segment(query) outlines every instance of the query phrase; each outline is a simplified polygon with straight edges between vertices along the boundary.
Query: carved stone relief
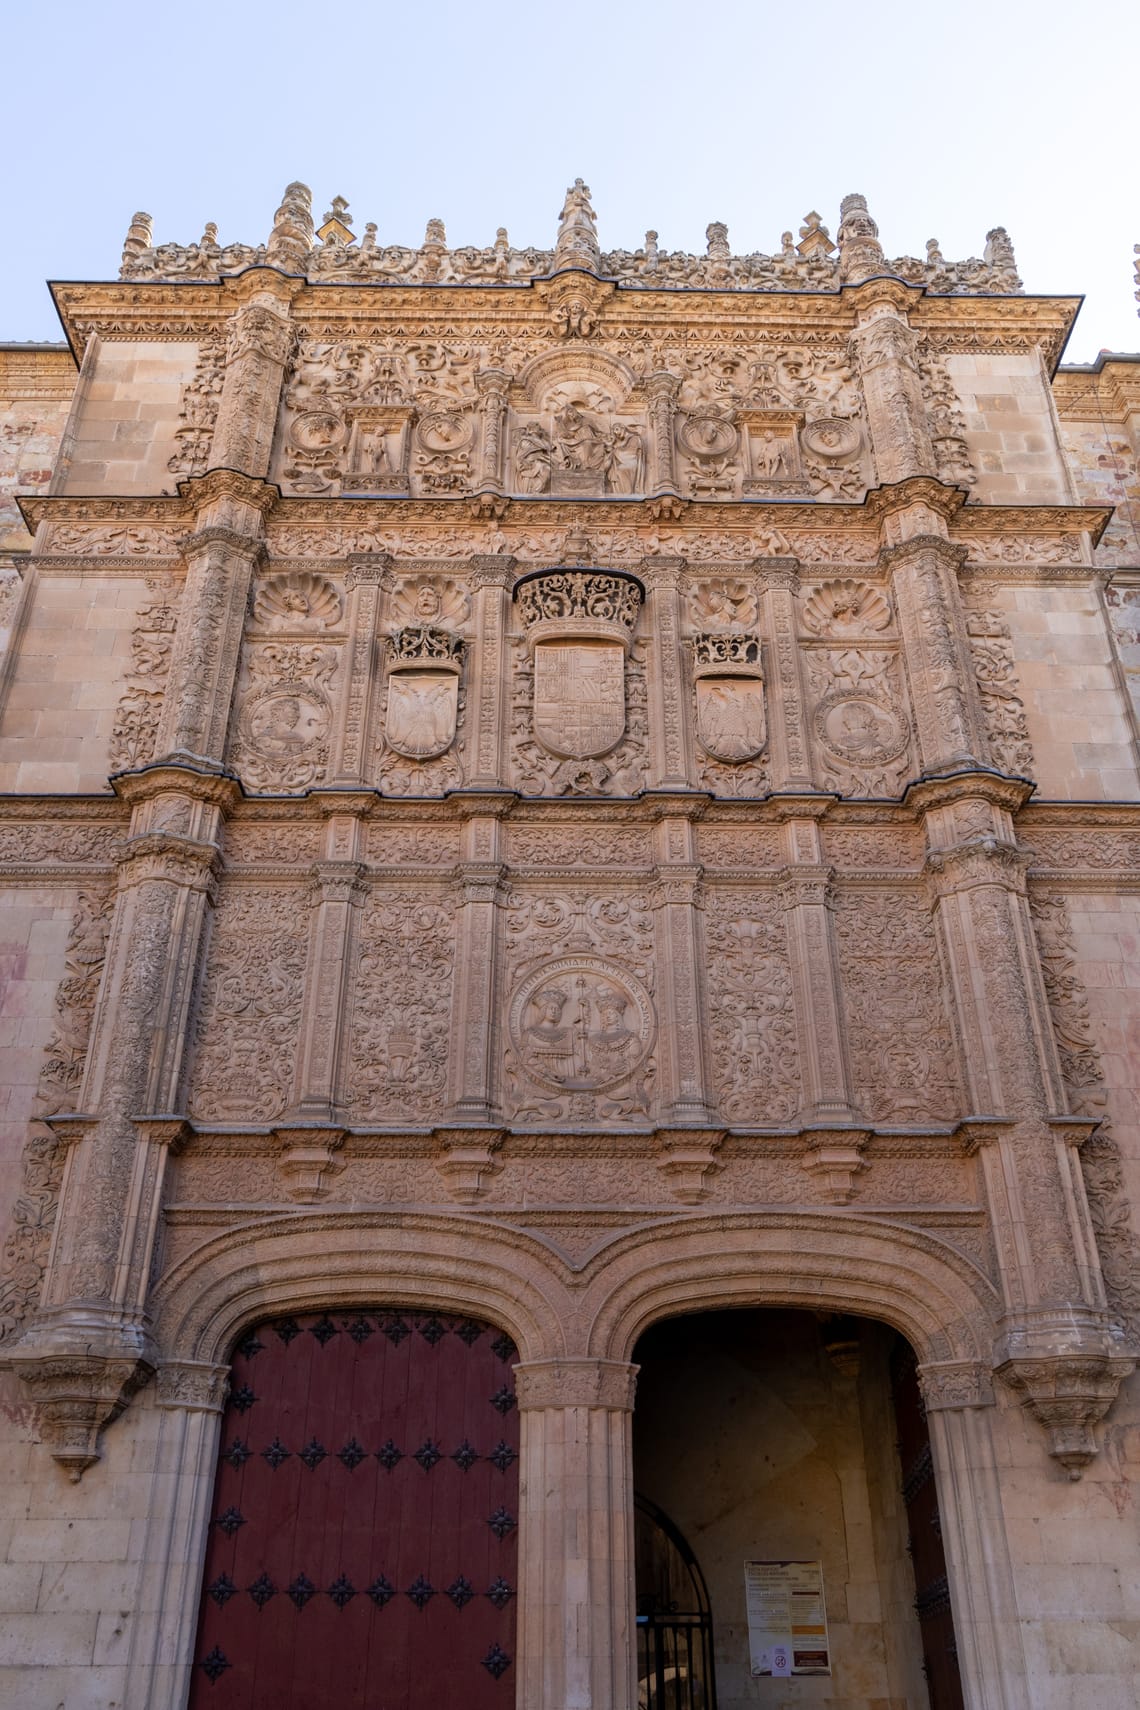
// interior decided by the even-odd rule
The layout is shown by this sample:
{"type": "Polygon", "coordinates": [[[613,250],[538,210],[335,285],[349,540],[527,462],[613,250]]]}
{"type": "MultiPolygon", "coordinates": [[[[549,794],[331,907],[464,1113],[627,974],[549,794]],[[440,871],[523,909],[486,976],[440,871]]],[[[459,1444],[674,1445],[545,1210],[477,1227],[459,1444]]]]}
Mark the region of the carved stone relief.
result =
{"type": "Polygon", "coordinates": [[[696,630],[752,630],[758,621],[759,609],[755,584],[747,578],[714,577],[694,582],[689,593],[688,609],[691,625],[696,630]]]}
{"type": "Polygon", "coordinates": [[[911,739],[897,652],[864,647],[842,649],[812,649],[806,656],[808,683],[814,701],[811,722],[822,785],[851,796],[896,796],[911,770],[911,739]]]}
{"type": "Polygon", "coordinates": [[[969,453],[966,437],[967,429],[958,395],[941,354],[928,340],[920,340],[918,346],[919,368],[928,408],[930,434],[939,477],[948,483],[971,489],[977,480],[977,474],[969,453]]]}
{"type": "Polygon", "coordinates": [[[1107,1100],[1101,1056],[1093,1030],[1087,991],[1081,977],[1066,899],[1059,893],[1030,889],[1030,906],[1065,1084],[1072,1111],[1099,1124],[1081,1149],[1080,1159],[1109,1302],[1124,1324],[1140,1330],[1140,1247],[1131,1206],[1125,1192],[1121,1155],[1106,1112],[1107,1100]]]}
{"type": "Polygon", "coordinates": [[[429,890],[391,890],[377,886],[370,894],[360,917],[357,970],[348,1052],[348,1103],[356,1123],[428,1122],[442,1111],[446,1090],[455,928],[455,911],[429,890]]]}
{"type": "Polygon", "coordinates": [[[172,473],[183,476],[199,476],[208,469],[214,429],[224,383],[226,360],[225,341],[220,338],[206,338],[199,346],[194,375],[183,388],[179,422],[175,432],[175,449],[166,466],[172,473]]]}
{"type": "Polygon", "coordinates": [[[114,903],[114,891],[81,891],[65,949],[64,972],[55,995],[56,1021],[46,1046],[33,1109],[33,1130],[24,1148],[22,1180],[0,1262],[0,1342],[12,1337],[38,1303],[58,1202],[66,1148],[42,1120],[76,1108],[114,903]]]}
{"type": "Polygon", "coordinates": [[[887,596],[874,586],[848,578],[825,581],[805,591],[802,614],[805,627],[813,635],[826,638],[847,639],[869,635],[886,630],[891,626],[892,614],[887,596]]]}
{"type": "Polygon", "coordinates": [[[1034,759],[1024,707],[1019,691],[1010,628],[1003,614],[996,610],[967,611],[966,622],[970,653],[978,686],[989,746],[994,764],[1005,771],[1021,777],[1032,777],[1034,769],[1034,759]]]}
{"type": "Polygon", "coordinates": [[[929,904],[924,895],[841,888],[836,901],[836,929],[857,1105],[872,1122],[901,1124],[950,1121],[961,1109],[953,1036],[942,993],[942,980],[935,931],[929,904]]]}
{"type": "MultiPolygon", "coordinates": [[[[465,709],[462,663],[465,643],[460,637],[444,629],[415,623],[397,631],[387,639],[387,671],[383,694],[384,708],[379,757],[382,787],[387,795],[432,795],[460,785],[463,775],[458,753],[453,752],[465,709]]],[[[437,598],[436,590],[425,583],[422,587],[437,598]]]]}
{"type": "Polygon", "coordinates": [[[646,642],[633,642],[628,660],[615,662],[622,667],[624,706],[617,699],[614,663],[584,660],[586,678],[597,677],[597,705],[575,706],[569,724],[561,718],[562,699],[552,693],[538,701],[537,671],[542,668],[546,684],[558,680],[558,666],[540,665],[538,657],[548,645],[557,653],[613,653],[619,650],[587,645],[580,647],[539,644],[531,654],[524,638],[511,638],[513,661],[511,692],[511,757],[516,786],[529,795],[597,794],[632,795],[644,787],[648,757],[648,703],[646,673],[646,642]],[[571,740],[578,746],[602,742],[615,726],[618,740],[609,739],[604,755],[567,756],[562,752],[571,740]],[[549,746],[539,731],[539,705],[547,713],[544,727],[559,748],[549,746]]]}
{"type": "Polygon", "coordinates": [[[332,706],[330,687],[340,659],[337,647],[283,643],[246,643],[231,760],[249,789],[271,791],[297,791],[322,780],[327,767],[332,706]]]}
{"type": "Polygon", "coordinates": [[[767,721],[761,645],[757,636],[744,633],[711,631],[693,636],[692,652],[693,725],[698,751],[698,771],[702,783],[716,794],[751,797],[765,792],[770,776],[761,761],[767,742],[767,721]]]}
{"type": "Polygon", "coordinates": [[[253,603],[253,617],[257,625],[268,630],[334,629],[341,623],[342,599],[336,587],[328,578],[306,571],[295,572],[265,579],[257,586],[253,603]]]}
{"type": "Polygon", "coordinates": [[[603,387],[575,380],[552,386],[543,397],[540,413],[536,417],[514,416],[513,490],[521,494],[548,494],[553,497],[593,497],[634,494],[644,489],[645,423],[618,415],[618,399],[603,387]]]}
{"type": "Polygon", "coordinates": [[[799,1083],[796,1022],[783,909],[776,892],[711,887],[703,911],[708,974],[708,998],[713,1070],[719,1108],[725,1119],[747,1126],[778,1125],[792,1120],[799,1102],[799,1083]]]}
{"type": "Polygon", "coordinates": [[[124,691],[118,704],[110,740],[108,762],[112,773],[145,765],[153,756],[162,709],[165,681],[169,671],[182,582],[173,576],[147,576],[146,583],[149,596],[139,608],[131,645],[131,660],[124,691]]]}
{"type": "Polygon", "coordinates": [[[506,1104],[517,1121],[648,1121],[655,1062],[652,1055],[657,1023],[653,995],[653,915],[649,897],[639,893],[592,894],[572,887],[554,894],[519,889],[509,897],[505,912],[505,1000],[509,1032],[504,1064],[506,1104]]]}
{"type": "Polygon", "coordinates": [[[289,1101],[299,1034],[307,950],[307,920],[312,898],[306,886],[252,887],[232,885],[223,888],[215,914],[196,1026],[189,1106],[192,1115],[206,1121],[264,1122],[279,1116],[289,1101]]]}

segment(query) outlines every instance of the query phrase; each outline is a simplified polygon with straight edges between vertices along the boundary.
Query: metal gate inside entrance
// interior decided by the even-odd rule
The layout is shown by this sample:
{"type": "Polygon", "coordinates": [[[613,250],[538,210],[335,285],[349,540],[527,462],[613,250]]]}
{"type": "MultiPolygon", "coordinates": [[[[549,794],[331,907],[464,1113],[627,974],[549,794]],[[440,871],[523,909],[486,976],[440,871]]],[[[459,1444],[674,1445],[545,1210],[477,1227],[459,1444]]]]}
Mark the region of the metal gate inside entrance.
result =
{"type": "Polygon", "coordinates": [[[223,1424],[190,1698],[191,1710],[303,1710],[509,1710],[515,1699],[514,1671],[518,1500],[518,1422],[512,1366],[517,1354],[509,1338],[484,1324],[440,1313],[350,1311],[281,1318],[247,1333],[236,1352],[223,1424]]]}
{"type": "Polygon", "coordinates": [[[636,1607],[638,1654],[638,1710],[716,1710],[712,1649],[712,1621],[707,1590],[697,1561],[680,1532],[657,1507],[639,1495],[635,1500],[636,1607]]]}

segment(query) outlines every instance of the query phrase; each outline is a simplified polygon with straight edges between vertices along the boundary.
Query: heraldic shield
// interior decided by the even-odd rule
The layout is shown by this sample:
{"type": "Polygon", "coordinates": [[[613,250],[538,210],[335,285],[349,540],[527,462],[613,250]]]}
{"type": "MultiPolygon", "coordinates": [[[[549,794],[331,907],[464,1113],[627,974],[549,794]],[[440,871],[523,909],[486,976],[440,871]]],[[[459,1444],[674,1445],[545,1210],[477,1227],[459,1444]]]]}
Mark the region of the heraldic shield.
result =
{"type": "Polygon", "coordinates": [[[762,751],[766,740],[766,722],[763,681],[756,677],[732,676],[710,676],[699,679],[696,684],[696,717],[698,737],[705,750],[715,758],[728,763],[738,763],[755,757],[762,751]]]}
{"type": "Polygon", "coordinates": [[[389,745],[396,752],[410,759],[425,760],[442,754],[449,748],[455,737],[458,705],[458,676],[451,672],[424,670],[392,672],[388,680],[385,734],[389,745]]]}
{"type": "Polygon", "coordinates": [[[539,642],[534,651],[534,725],[537,738],[551,752],[569,758],[582,759],[604,755],[620,741],[625,730],[624,648],[603,642],[539,642]]]}

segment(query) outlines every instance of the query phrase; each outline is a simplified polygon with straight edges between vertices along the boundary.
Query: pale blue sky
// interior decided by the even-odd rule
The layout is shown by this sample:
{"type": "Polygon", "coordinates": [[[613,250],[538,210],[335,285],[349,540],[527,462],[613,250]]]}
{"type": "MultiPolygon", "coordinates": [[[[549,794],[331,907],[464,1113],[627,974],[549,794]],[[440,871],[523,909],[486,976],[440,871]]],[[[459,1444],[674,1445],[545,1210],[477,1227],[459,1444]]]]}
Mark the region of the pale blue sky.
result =
{"type": "Polygon", "coordinates": [[[1026,0],[819,1],[569,0],[541,5],[509,0],[408,6],[325,0],[60,3],[24,7],[7,25],[4,88],[8,254],[0,276],[0,340],[59,337],[44,279],[114,277],[131,212],[151,211],[158,240],[192,241],[214,219],[223,241],[263,239],[285,183],[297,176],[312,185],[318,217],[337,192],[349,198],[357,231],[374,219],[381,241],[420,242],[428,216],[444,218],[450,243],[490,243],[501,224],[517,245],[551,243],[565,186],[579,174],[591,185],[603,247],[637,247],[653,226],[663,247],[703,250],[707,222],[726,220],[734,251],[769,250],[814,207],[834,232],[843,193],[866,194],[888,254],[920,254],[935,235],[948,259],[980,254],[990,226],[1008,226],[1028,290],[1087,295],[1066,361],[1090,361],[1100,348],[1140,350],[1131,250],[1140,233],[1134,129],[1140,17],[1137,0],[1101,0],[1084,8],[1026,0]]]}

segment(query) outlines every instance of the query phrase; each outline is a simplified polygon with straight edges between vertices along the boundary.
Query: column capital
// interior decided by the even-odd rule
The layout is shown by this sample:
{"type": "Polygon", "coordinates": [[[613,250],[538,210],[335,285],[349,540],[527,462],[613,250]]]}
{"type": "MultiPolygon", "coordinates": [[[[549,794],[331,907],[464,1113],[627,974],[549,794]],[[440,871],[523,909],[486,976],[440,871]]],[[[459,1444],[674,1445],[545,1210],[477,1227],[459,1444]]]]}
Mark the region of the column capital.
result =
{"type": "Polygon", "coordinates": [[[939,1361],[918,1365],[918,1377],[926,1412],[994,1406],[995,1402],[991,1372],[984,1363],[972,1361],[939,1361]]]}
{"type": "Polygon", "coordinates": [[[581,1358],[563,1358],[522,1363],[515,1367],[517,1400],[520,1410],[584,1407],[629,1412],[633,1407],[638,1366],[618,1361],[581,1358]]]}

